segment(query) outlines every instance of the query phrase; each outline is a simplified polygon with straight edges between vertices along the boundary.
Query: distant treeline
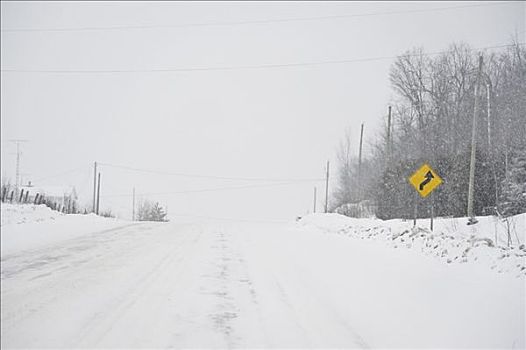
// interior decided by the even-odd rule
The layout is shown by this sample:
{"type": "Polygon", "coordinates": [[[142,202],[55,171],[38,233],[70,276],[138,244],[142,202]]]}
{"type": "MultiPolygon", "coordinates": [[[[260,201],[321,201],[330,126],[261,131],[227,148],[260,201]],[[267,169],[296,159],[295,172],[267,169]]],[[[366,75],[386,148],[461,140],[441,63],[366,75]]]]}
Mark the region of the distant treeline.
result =
{"type": "MultiPolygon", "coordinates": [[[[414,49],[398,57],[391,66],[390,79],[395,98],[392,102],[392,123],[390,133],[386,129],[374,138],[372,154],[362,161],[360,177],[357,159],[350,156],[351,152],[359,144],[346,135],[340,144],[338,155],[339,163],[338,184],[334,194],[333,209],[345,204],[369,200],[375,203],[377,216],[384,219],[406,217],[412,217],[417,194],[406,179],[423,163],[428,163],[445,181],[433,194],[424,200],[419,200],[418,216],[429,216],[430,200],[434,201],[435,214],[442,216],[466,216],[475,93],[479,60],[479,54],[464,44],[454,44],[444,53],[437,55],[426,55],[422,49],[414,49]]],[[[497,52],[483,53],[483,65],[478,93],[479,109],[476,132],[477,151],[476,156],[474,208],[475,215],[493,214],[497,211],[504,215],[511,215],[526,211],[526,49],[519,44],[513,44],[497,52]]]]}

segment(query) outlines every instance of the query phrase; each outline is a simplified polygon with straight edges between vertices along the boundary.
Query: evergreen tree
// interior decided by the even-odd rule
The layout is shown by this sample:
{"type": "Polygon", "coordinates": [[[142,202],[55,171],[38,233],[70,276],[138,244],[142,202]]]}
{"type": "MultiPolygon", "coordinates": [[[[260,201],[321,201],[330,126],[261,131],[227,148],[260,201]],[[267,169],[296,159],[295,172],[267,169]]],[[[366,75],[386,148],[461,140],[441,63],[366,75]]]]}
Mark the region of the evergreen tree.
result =
{"type": "Polygon", "coordinates": [[[505,216],[510,216],[526,212],[526,150],[521,150],[514,158],[513,156],[508,173],[502,184],[501,202],[500,205],[501,214],[505,216]]]}
{"type": "Polygon", "coordinates": [[[146,200],[139,204],[137,212],[137,221],[167,221],[166,216],[167,215],[163,209],[158,202],[154,203],[146,200]]]}
{"type": "Polygon", "coordinates": [[[166,218],[166,214],[163,209],[157,201],[152,207],[150,213],[150,221],[167,221],[166,218]]]}

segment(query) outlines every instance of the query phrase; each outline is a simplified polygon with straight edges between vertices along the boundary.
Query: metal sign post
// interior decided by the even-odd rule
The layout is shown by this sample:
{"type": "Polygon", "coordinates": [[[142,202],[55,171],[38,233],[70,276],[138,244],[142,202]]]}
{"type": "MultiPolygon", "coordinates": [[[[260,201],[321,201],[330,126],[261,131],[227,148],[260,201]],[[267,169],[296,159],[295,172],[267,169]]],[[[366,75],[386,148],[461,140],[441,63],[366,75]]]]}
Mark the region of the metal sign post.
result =
{"type": "MultiPolygon", "coordinates": [[[[432,193],[443,181],[439,175],[427,164],[423,164],[409,179],[409,181],[413,186],[423,199],[432,193]]],[[[431,197],[431,218],[430,227],[433,231],[434,209],[434,199],[435,198],[431,197]]],[[[418,200],[415,201],[414,226],[416,226],[417,208],[418,200]]]]}

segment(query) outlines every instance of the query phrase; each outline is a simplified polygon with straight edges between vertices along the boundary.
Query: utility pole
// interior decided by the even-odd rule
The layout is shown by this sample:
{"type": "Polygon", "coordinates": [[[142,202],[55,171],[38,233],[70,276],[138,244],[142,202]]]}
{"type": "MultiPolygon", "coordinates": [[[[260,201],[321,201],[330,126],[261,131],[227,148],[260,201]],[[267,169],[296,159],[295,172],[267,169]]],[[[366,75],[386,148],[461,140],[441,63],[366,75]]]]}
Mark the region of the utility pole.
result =
{"type": "Polygon", "coordinates": [[[467,213],[468,219],[468,225],[477,223],[473,210],[474,190],[475,163],[476,161],[476,147],[477,125],[477,121],[479,110],[479,96],[480,83],[482,71],[483,60],[483,56],[479,54],[479,63],[474,94],[475,94],[474,107],[473,121],[472,126],[472,141],[469,178],[468,199],[467,213]]]}
{"type": "Polygon", "coordinates": [[[135,186],[133,189],[132,209],[132,221],[135,221],[135,186]]]}
{"type": "Polygon", "coordinates": [[[98,175],[97,190],[96,211],[96,214],[99,215],[99,211],[100,197],[100,185],[101,179],[100,181],[101,175],[99,171],[98,175]]]}
{"type": "Polygon", "coordinates": [[[362,175],[361,171],[362,159],[362,153],[363,137],[364,125],[362,122],[361,127],[360,139],[359,150],[359,156],[358,175],[358,198],[359,202],[361,200],[363,191],[362,186],[362,175]]]}
{"type": "Polygon", "coordinates": [[[487,130],[488,148],[489,156],[492,167],[493,174],[495,187],[495,208],[497,208],[498,202],[498,182],[495,164],[495,160],[494,153],[492,148],[491,129],[491,94],[492,86],[489,77],[487,77],[486,88],[487,110],[487,130]]]}
{"type": "Polygon", "coordinates": [[[486,85],[486,89],[487,109],[487,131],[488,149],[490,153],[491,155],[492,153],[491,130],[491,102],[490,97],[491,87],[489,82],[487,82],[486,85]]]}
{"type": "Polygon", "coordinates": [[[92,210],[95,214],[96,210],[97,192],[97,163],[95,160],[94,165],[94,173],[93,192],[93,206],[92,210]]]}
{"type": "Polygon", "coordinates": [[[313,208],[313,213],[316,213],[316,203],[317,189],[318,188],[314,187],[314,193],[313,208]]]}
{"type": "Polygon", "coordinates": [[[28,140],[16,139],[12,139],[8,141],[15,143],[16,145],[16,169],[15,190],[15,197],[18,193],[20,184],[20,157],[21,153],[20,148],[20,143],[28,142],[28,140]]]}
{"type": "Polygon", "coordinates": [[[328,195],[329,177],[329,161],[327,161],[326,176],[326,188],[325,209],[325,213],[328,213],[328,195]]]}
{"type": "Polygon", "coordinates": [[[391,106],[388,106],[388,116],[387,131],[387,135],[386,154],[386,160],[388,166],[390,164],[391,152],[391,106]]]}
{"type": "Polygon", "coordinates": [[[509,162],[508,151],[508,147],[507,138],[505,141],[505,179],[508,180],[508,176],[509,162]]]}

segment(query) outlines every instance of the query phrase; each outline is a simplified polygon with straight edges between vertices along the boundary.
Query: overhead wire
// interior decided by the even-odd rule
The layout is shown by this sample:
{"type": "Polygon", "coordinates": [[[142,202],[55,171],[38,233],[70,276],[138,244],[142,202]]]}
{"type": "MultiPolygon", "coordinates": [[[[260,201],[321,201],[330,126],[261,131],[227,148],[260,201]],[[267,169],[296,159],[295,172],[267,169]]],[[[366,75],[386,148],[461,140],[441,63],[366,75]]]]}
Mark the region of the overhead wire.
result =
{"type": "Polygon", "coordinates": [[[38,181],[46,180],[59,177],[65,175],[78,172],[81,171],[85,171],[86,169],[85,165],[84,167],[76,168],[64,171],[59,173],[55,173],[54,175],[48,175],[40,178],[32,179],[33,183],[35,183],[38,181]]]}
{"type": "MultiPolygon", "coordinates": [[[[203,189],[190,190],[167,192],[160,192],[140,193],[136,193],[136,196],[154,196],[163,195],[186,194],[197,193],[222,191],[229,190],[234,190],[247,189],[260,188],[277,187],[289,185],[296,185],[300,182],[285,182],[283,183],[264,184],[258,185],[232,186],[203,189]]],[[[101,195],[102,198],[107,197],[130,197],[134,194],[127,193],[125,194],[115,194],[101,195]]]]}
{"type": "Polygon", "coordinates": [[[201,178],[208,179],[225,180],[248,181],[254,181],[277,182],[313,182],[325,180],[321,178],[267,178],[245,177],[231,177],[210,175],[198,174],[194,174],[153,170],[146,169],[106,163],[96,163],[99,165],[116,168],[125,169],[125,170],[163,175],[184,177],[193,178],[201,178]]]}
{"type": "MultiPolygon", "coordinates": [[[[219,187],[201,189],[165,192],[159,192],[139,193],[135,194],[138,196],[186,194],[232,190],[275,187],[311,182],[318,182],[323,181],[326,179],[319,178],[305,179],[307,178],[289,179],[265,178],[235,177],[229,177],[209,175],[180,173],[168,172],[144,169],[124,166],[98,162],[99,166],[118,168],[134,171],[164,175],[211,179],[245,181],[263,181],[268,183],[263,184],[219,187]]],[[[77,172],[82,171],[87,171],[86,167],[77,168],[71,169],[51,175],[38,178],[33,180],[35,183],[39,181],[50,179],[77,172]]],[[[114,194],[100,195],[104,198],[109,197],[129,197],[134,195],[128,193],[126,194],[114,194]]],[[[88,180],[91,178],[88,175],[88,180]]]]}
{"type": "Polygon", "coordinates": [[[106,26],[74,27],[52,28],[11,28],[0,30],[5,33],[38,32],[75,32],[98,31],[146,30],[157,29],[170,29],[200,27],[227,26],[261,24],[282,23],[297,22],[354,18],[379,16],[394,15],[417,13],[422,13],[454,10],[461,9],[499,6],[513,4],[513,2],[498,2],[500,3],[455,6],[427,9],[420,9],[397,11],[391,11],[375,12],[352,14],[346,14],[319,16],[268,19],[235,21],[225,22],[192,23],[182,24],[166,24],[158,25],[154,24],[144,25],[128,25],[106,26]]]}
{"type": "MultiPolygon", "coordinates": [[[[395,56],[383,56],[352,59],[331,60],[312,62],[279,63],[271,64],[248,65],[234,66],[201,67],[187,68],[164,68],[142,69],[129,69],[91,70],[76,70],[38,69],[8,69],[2,68],[0,72],[9,73],[40,73],[63,74],[111,74],[134,73],[167,73],[188,72],[211,71],[230,71],[235,70],[258,69],[280,68],[325,65],[332,64],[342,64],[364,62],[387,60],[395,59],[401,56],[415,56],[419,54],[403,53],[395,56]]],[[[515,43],[513,44],[506,44],[474,48],[471,50],[485,50],[509,47],[517,45],[524,45],[524,43],[515,43]]],[[[437,55],[449,52],[445,50],[426,53],[428,55],[437,55]]]]}

